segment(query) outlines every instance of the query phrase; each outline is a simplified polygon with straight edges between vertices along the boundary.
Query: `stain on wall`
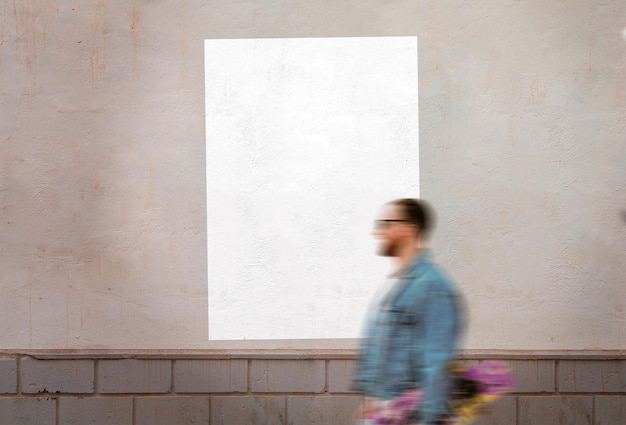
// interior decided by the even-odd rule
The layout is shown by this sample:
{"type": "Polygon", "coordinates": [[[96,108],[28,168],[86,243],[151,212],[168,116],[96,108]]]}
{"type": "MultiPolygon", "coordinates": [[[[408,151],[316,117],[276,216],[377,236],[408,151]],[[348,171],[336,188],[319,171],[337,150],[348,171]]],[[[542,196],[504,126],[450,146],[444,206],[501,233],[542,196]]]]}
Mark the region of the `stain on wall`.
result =
{"type": "Polygon", "coordinates": [[[415,2],[411,1],[263,2],[249,1],[183,2],[102,0],[94,2],[62,2],[30,1],[0,2],[0,314],[3,324],[0,345],[5,348],[168,348],[207,347],[207,335],[203,39],[215,38],[363,36],[418,35],[419,43],[421,193],[439,209],[439,226],[433,241],[435,253],[464,289],[470,306],[469,348],[580,349],[625,349],[626,341],[624,322],[626,229],[621,215],[626,197],[626,102],[624,91],[626,3],[617,0],[568,3],[536,1],[415,2]]]}

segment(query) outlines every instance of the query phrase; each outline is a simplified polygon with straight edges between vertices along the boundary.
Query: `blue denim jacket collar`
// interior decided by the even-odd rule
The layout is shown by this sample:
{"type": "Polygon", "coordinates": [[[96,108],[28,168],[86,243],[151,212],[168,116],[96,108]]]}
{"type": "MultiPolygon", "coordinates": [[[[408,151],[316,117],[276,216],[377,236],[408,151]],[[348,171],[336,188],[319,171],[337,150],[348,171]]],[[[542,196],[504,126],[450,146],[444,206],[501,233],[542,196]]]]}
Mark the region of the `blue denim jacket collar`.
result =
{"type": "Polygon", "coordinates": [[[403,270],[398,273],[398,278],[407,279],[414,279],[423,273],[425,269],[423,266],[431,262],[431,253],[429,249],[426,249],[419,253],[410,265],[403,270]]]}

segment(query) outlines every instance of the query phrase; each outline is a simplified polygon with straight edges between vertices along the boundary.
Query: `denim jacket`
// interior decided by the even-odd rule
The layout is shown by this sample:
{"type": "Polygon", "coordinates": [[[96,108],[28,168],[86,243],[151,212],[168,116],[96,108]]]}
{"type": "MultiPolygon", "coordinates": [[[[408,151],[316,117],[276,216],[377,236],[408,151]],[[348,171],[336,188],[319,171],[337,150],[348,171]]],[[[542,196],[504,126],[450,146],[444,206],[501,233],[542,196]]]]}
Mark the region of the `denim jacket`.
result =
{"type": "Polygon", "coordinates": [[[438,266],[431,262],[429,252],[424,252],[400,275],[397,283],[384,300],[369,312],[366,322],[358,365],[353,387],[371,398],[391,399],[408,390],[419,388],[424,391],[424,400],[420,410],[422,423],[431,424],[448,412],[447,403],[449,387],[449,364],[455,357],[462,331],[463,323],[460,294],[455,285],[438,266]]]}

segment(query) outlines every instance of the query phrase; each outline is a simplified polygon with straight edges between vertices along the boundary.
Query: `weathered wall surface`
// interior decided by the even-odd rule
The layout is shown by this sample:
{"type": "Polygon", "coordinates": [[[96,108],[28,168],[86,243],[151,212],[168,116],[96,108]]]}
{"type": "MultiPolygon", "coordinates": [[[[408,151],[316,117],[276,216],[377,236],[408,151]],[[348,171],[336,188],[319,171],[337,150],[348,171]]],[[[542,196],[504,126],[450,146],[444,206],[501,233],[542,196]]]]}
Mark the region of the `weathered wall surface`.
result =
{"type": "Polygon", "coordinates": [[[438,257],[466,290],[471,318],[469,348],[582,349],[626,349],[625,305],[626,199],[626,41],[620,33],[626,24],[626,3],[619,1],[402,1],[131,1],[61,2],[1,0],[0,11],[0,346],[6,348],[57,348],[80,347],[152,348],[209,346],[207,340],[203,42],[205,38],[418,35],[419,44],[421,192],[439,209],[439,229],[433,241],[438,257]]]}

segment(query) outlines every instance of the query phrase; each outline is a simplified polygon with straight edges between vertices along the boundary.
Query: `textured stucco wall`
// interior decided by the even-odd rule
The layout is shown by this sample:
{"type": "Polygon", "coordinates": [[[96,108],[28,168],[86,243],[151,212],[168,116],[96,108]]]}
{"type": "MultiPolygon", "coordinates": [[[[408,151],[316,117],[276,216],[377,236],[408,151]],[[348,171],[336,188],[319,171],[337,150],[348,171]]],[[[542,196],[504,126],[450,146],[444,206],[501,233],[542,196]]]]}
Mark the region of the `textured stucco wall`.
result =
{"type": "Polygon", "coordinates": [[[626,349],[625,303],[626,261],[626,223],[620,214],[626,207],[626,40],[620,35],[626,23],[626,4],[621,0],[550,2],[536,0],[448,1],[186,1],[1,1],[0,10],[0,347],[139,347],[146,348],[207,346],[203,40],[207,38],[418,35],[419,44],[421,192],[439,209],[440,224],[433,243],[439,258],[466,290],[471,316],[469,348],[626,349]]]}

